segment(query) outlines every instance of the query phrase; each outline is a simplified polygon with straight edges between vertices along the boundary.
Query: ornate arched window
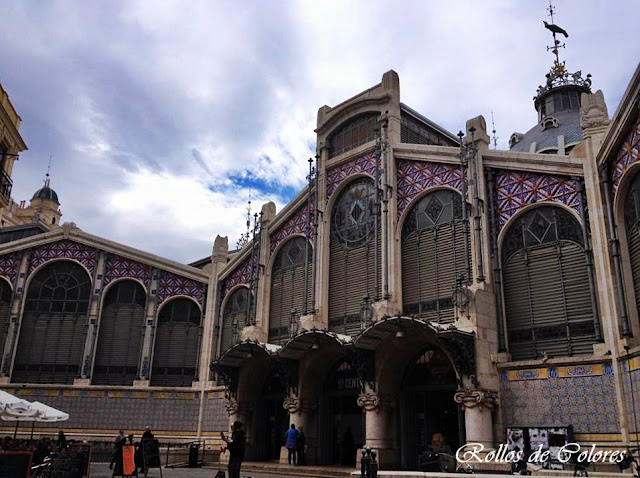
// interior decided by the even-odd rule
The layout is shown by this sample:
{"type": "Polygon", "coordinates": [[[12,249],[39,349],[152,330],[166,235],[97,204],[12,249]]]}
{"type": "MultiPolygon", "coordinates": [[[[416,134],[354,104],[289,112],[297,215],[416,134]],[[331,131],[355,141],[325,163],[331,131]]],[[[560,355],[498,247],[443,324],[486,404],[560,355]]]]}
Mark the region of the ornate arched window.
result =
{"type": "Polygon", "coordinates": [[[462,213],[462,197],[457,191],[445,189],[430,193],[418,201],[410,210],[403,225],[402,242],[403,314],[414,315],[423,319],[445,323],[452,322],[454,318],[453,296],[457,279],[467,279],[470,258],[470,236],[464,232],[462,213]]]}
{"type": "Polygon", "coordinates": [[[190,387],[197,376],[200,340],[200,334],[201,312],[197,304],[191,299],[180,297],[169,301],[160,311],[158,317],[153,355],[153,362],[150,381],[150,386],[163,386],[190,387]]]}
{"type": "Polygon", "coordinates": [[[105,385],[133,385],[133,381],[137,378],[145,324],[146,293],[143,288],[138,282],[131,280],[123,280],[110,287],[104,299],[100,318],[98,339],[92,380],[92,384],[105,385]]]}
{"type": "Polygon", "coordinates": [[[91,279],[83,267],[73,261],[57,261],[44,267],[35,274],[28,288],[13,372],[12,381],[20,383],[48,383],[71,384],[79,375],[84,347],[91,288],[91,279]]]}
{"type": "Polygon", "coordinates": [[[329,148],[329,156],[334,157],[368,142],[373,141],[376,137],[376,129],[378,124],[379,112],[373,112],[360,115],[348,121],[342,125],[328,138],[329,148]]]}
{"type": "Polygon", "coordinates": [[[298,316],[305,312],[304,293],[306,287],[308,304],[311,298],[311,248],[307,240],[301,237],[294,237],[286,242],[279,251],[274,260],[271,276],[270,307],[269,314],[269,342],[278,343],[285,341],[289,338],[291,315],[294,310],[298,316]],[[309,258],[306,276],[305,273],[305,259],[308,253],[309,258]]]}
{"type": "Polygon", "coordinates": [[[380,233],[376,234],[378,217],[377,213],[376,190],[373,180],[366,178],[361,178],[352,182],[342,191],[333,208],[331,219],[329,279],[329,331],[350,334],[360,332],[360,310],[364,294],[368,293],[372,300],[378,296],[380,280],[379,268],[380,244],[380,233]]]}
{"type": "Polygon", "coordinates": [[[629,254],[629,261],[633,283],[633,288],[635,295],[636,308],[640,311],[640,174],[637,174],[629,188],[624,203],[624,218],[626,237],[629,254]]]}
{"type": "Polygon", "coordinates": [[[239,340],[242,329],[245,327],[247,321],[248,305],[248,296],[249,292],[246,287],[240,287],[233,292],[226,302],[223,315],[221,334],[220,354],[224,353],[226,350],[239,340]]]}
{"type": "Polygon", "coordinates": [[[7,334],[10,323],[11,302],[12,294],[12,290],[8,282],[4,279],[0,277],[0,340],[3,348],[6,341],[7,334]]]}
{"type": "Polygon", "coordinates": [[[559,207],[543,206],[532,209],[515,220],[510,224],[503,242],[501,253],[506,323],[510,352],[514,360],[520,360],[594,353],[592,346],[596,339],[596,319],[593,315],[592,300],[581,226],[571,213],[559,207]]]}

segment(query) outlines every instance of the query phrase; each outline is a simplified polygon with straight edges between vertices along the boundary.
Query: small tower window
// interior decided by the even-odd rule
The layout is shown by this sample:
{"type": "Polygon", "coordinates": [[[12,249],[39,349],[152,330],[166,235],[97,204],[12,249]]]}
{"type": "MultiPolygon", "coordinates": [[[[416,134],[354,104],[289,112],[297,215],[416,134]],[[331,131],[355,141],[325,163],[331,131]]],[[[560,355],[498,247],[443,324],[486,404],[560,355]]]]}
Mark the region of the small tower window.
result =
{"type": "Polygon", "coordinates": [[[50,223],[55,224],[56,222],[56,220],[54,216],[52,219],[52,222],[50,223]]]}

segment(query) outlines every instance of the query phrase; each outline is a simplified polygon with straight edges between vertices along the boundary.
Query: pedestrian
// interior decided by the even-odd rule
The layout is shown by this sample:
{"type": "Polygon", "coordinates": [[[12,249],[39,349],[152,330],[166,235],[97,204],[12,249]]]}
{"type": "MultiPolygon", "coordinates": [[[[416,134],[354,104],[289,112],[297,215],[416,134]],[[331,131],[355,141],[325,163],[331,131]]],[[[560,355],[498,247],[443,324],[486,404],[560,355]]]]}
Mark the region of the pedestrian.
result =
{"type": "Polygon", "coordinates": [[[295,427],[295,424],[291,424],[291,426],[285,434],[285,446],[288,451],[288,459],[289,465],[296,465],[297,463],[296,449],[298,437],[298,432],[295,427]]]}
{"type": "Polygon", "coordinates": [[[221,433],[221,437],[227,444],[227,449],[230,454],[228,469],[229,474],[229,478],[240,478],[241,465],[244,458],[246,442],[246,436],[242,428],[242,423],[238,421],[235,421],[232,426],[232,434],[230,438],[225,436],[223,431],[221,433]]]}
{"type": "Polygon", "coordinates": [[[110,470],[115,468],[113,476],[123,475],[123,466],[122,447],[126,444],[127,438],[123,430],[120,430],[115,442],[115,448],[110,465],[110,470]]]}
{"type": "Polygon", "coordinates": [[[306,465],[306,440],[303,427],[299,426],[297,441],[296,445],[297,463],[300,467],[306,465]]]}
{"type": "Polygon", "coordinates": [[[58,435],[58,439],[57,444],[59,450],[66,449],[68,447],[66,437],[63,430],[60,430],[58,435]]]}
{"type": "Polygon", "coordinates": [[[149,425],[147,425],[143,434],[142,437],[143,440],[148,439],[154,439],[154,434],[153,434],[149,425]]]}

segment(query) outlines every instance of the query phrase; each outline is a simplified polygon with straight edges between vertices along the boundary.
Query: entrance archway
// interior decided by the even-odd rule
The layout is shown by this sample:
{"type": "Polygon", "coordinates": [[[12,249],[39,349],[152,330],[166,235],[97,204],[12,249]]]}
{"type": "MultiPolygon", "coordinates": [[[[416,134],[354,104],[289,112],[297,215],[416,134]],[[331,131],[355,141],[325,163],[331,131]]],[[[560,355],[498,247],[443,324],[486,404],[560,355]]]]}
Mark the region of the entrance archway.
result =
{"type": "Polygon", "coordinates": [[[284,436],[289,424],[289,414],[283,407],[283,402],[286,396],[285,389],[275,370],[272,370],[264,382],[260,398],[256,403],[254,418],[255,456],[255,461],[279,461],[281,448],[284,443],[284,436]]]}
{"type": "Polygon", "coordinates": [[[414,357],[406,367],[401,387],[399,416],[401,435],[401,456],[403,467],[407,469],[418,469],[420,455],[429,449],[434,434],[443,434],[452,452],[464,442],[464,420],[460,405],[454,401],[454,395],[457,389],[457,378],[454,367],[449,358],[440,348],[429,346],[414,357]]]}
{"type": "Polygon", "coordinates": [[[360,389],[360,382],[355,371],[346,357],[337,361],[329,373],[325,382],[324,395],[320,408],[322,455],[321,459],[323,464],[347,466],[355,466],[357,449],[363,446],[365,440],[364,417],[363,411],[357,402],[360,389]]]}

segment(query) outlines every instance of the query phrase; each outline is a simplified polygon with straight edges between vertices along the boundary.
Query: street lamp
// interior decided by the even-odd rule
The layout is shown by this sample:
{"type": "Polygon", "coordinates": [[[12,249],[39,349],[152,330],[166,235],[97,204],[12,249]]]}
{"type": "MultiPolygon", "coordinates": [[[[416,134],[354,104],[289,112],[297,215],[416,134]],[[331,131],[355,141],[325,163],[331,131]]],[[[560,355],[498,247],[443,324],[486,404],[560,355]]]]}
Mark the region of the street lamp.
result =
{"type": "Polygon", "coordinates": [[[289,329],[290,327],[290,337],[292,337],[296,335],[298,326],[297,321],[297,311],[294,307],[294,309],[291,309],[290,316],[289,329]]]}
{"type": "Polygon", "coordinates": [[[373,314],[370,296],[368,291],[366,291],[363,296],[360,312],[361,328],[363,330],[372,322],[373,314]]]}

